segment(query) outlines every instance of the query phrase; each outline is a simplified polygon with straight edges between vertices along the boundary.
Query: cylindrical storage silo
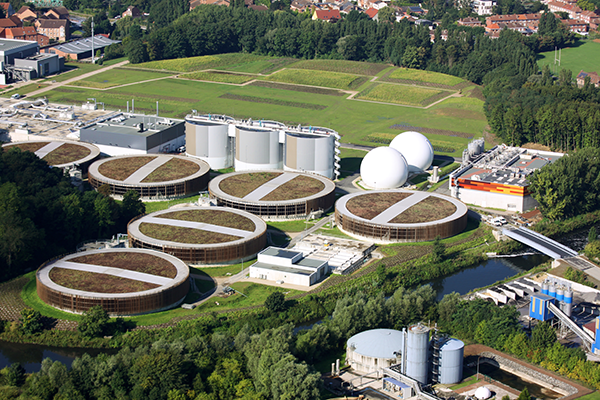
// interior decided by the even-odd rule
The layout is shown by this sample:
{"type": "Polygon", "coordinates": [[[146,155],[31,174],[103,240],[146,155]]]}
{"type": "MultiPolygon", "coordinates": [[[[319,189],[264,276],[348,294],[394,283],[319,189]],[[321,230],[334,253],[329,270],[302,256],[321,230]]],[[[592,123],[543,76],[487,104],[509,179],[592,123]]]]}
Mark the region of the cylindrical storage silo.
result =
{"type": "Polygon", "coordinates": [[[236,126],[235,163],[235,171],[254,170],[282,169],[283,165],[283,161],[280,153],[279,136],[279,131],[260,129],[247,126],[236,126]]]}
{"type": "Polygon", "coordinates": [[[556,296],[557,300],[562,301],[564,300],[564,291],[563,287],[558,286],[556,290],[556,296]]]}
{"type": "Polygon", "coordinates": [[[544,281],[542,284],[542,294],[548,295],[549,291],[549,286],[548,282],[544,281]]]}
{"type": "Polygon", "coordinates": [[[440,346],[439,375],[439,383],[444,384],[454,384],[460,382],[462,379],[463,364],[464,348],[464,343],[457,339],[449,339],[440,346]]]}
{"type": "Polygon", "coordinates": [[[213,123],[190,118],[186,118],[186,155],[200,158],[208,163],[212,169],[222,169],[231,167],[233,164],[231,155],[232,151],[232,138],[229,138],[228,131],[228,123],[213,123]]]}
{"type": "Polygon", "coordinates": [[[429,328],[420,324],[409,327],[408,331],[406,351],[406,375],[424,384],[428,383],[428,361],[429,339],[429,328]]]}
{"type": "Polygon", "coordinates": [[[572,313],[573,291],[569,288],[567,288],[564,293],[564,313],[569,317],[571,317],[572,313]]]}
{"type": "Polygon", "coordinates": [[[549,284],[548,295],[552,297],[556,298],[556,287],[553,283],[549,284]]]}
{"type": "Polygon", "coordinates": [[[335,141],[332,135],[327,136],[323,135],[312,135],[300,133],[286,132],[285,139],[284,169],[298,171],[315,173],[334,180],[333,172],[335,141]]]}

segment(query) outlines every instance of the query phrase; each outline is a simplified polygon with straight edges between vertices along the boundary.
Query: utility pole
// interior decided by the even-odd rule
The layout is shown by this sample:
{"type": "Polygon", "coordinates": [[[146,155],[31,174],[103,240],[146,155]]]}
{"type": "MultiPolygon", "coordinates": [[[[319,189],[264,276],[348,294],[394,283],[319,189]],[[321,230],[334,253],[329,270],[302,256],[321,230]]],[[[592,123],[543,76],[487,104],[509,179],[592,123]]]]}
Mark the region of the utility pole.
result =
{"type": "Polygon", "coordinates": [[[92,64],[96,63],[95,62],[94,45],[94,22],[93,17],[92,15],[91,28],[91,43],[92,49],[91,47],[92,57],[92,64]]]}

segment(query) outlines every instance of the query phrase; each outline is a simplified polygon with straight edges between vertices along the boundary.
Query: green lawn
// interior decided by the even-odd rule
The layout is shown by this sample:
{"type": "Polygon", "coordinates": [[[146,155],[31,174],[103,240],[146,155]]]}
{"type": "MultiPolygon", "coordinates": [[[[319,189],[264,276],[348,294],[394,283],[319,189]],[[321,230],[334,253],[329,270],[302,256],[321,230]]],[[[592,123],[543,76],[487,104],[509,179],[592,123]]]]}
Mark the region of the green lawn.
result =
{"type": "Polygon", "coordinates": [[[21,293],[21,297],[27,306],[39,311],[43,315],[53,318],[76,321],[81,320],[79,315],[61,311],[43,302],[37,295],[36,282],[35,276],[36,272],[35,270],[25,275],[31,279],[24,287],[21,293]]]}
{"type": "Polygon", "coordinates": [[[27,84],[27,85],[12,89],[3,93],[2,92],[2,97],[9,97],[13,95],[13,94],[17,94],[25,95],[31,92],[38,90],[40,85],[43,87],[46,85],[42,84],[33,83],[31,84],[27,84]]]}
{"type": "Polygon", "coordinates": [[[299,69],[318,70],[353,74],[375,76],[389,66],[385,64],[382,64],[342,60],[304,60],[289,65],[289,68],[299,69]]]}
{"type": "Polygon", "coordinates": [[[286,232],[300,232],[306,229],[311,227],[314,223],[314,221],[307,222],[304,220],[292,220],[290,221],[267,221],[267,226],[286,232]]]}
{"type": "Polygon", "coordinates": [[[65,65],[65,69],[66,71],[57,76],[52,76],[47,79],[51,81],[62,82],[71,79],[89,72],[91,72],[105,67],[95,64],[86,63],[70,62],[66,62],[65,65]]]}
{"type": "Polygon", "coordinates": [[[599,390],[584,396],[579,397],[578,400],[600,400],[600,394],[599,390]]]}
{"type": "MultiPolygon", "coordinates": [[[[234,275],[242,271],[242,263],[237,263],[239,264],[234,264],[222,266],[210,266],[194,267],[190,267],[190,273],[213,277],[223,277],[227,276],[234,275]]],[[[255,258],[254,260],[250,260],[243,263],[243,268],[246,268],[253,264],[256,260],[255,258]]]]}
{"type": "MultiPolygon", "coordinates": [[[[138,68],[144,68],[158,70],[163,70],[179,72],[190,72],[218,68],[225,68],[231,70],[236,70],[236,66],[242,69],[249,64],[256,66],[257,61],[261,63],[259,68],[264,69],[268,67],[269,61],[273,58],[271,57],[240,53],[230,53],[226,54],[205,56],[169,60],[153,61],[134,65],[130,64],[131,67],[138,68]]],[[[245,70],[242,72],[255,72],[245,70]]]]}
{"type": "Polygon", "coordinates": [[[477,382],[478,380],[476,376],[473,376],[469,378],[465,380],[464,380],[460,383],[450,387],[451,390],[455,390],[468,386],[477,382]]]}
{"type": "Polygon", "coordinates": [[[537,56],[537,62],[540,68],[545,65],[549,65],[552,72],[557,75],[562,68],[571,70],[573,79],[575,79],[578,73],[582,70],[589,72],[600,72],[600,44],[589,40],[583,40],[578,42],[576,47],[566,48],[562,49],[561,53],[560,66],[554,66],[555,55],[554,51],[539,53],[537,56]]]}
{"type": "MultiPolygon", "coordinates": [[[[224,114],[239,118],[268,119],[295,125],[299,124],[330,127],[342,134],[342,142],[370,145],[375,145],[367,138],[374,133],[397,134],[409,129],[391,129],[392,125],[409,125],[416,128],[426,128],[432,132],[439,130],[460,132],[462,135],[424,132],[435,148],[437,142],[441,142],[442,147],[452,147],[456,156],[468,143],[470,137],[480,137],[487,124],[483,111],[483,101],[473,98],[466,97],[448,99],[425,110],[388,104],[380,104],[348,100],[344,97],[323,94],[284,90],[276,87],[240,86],[168,78],[161,80],[98,91],[93,89],[71,87],[59,88],[46,93],[49,100],[57,103],[72,104],[76,102],[85,102],[87,98],[93,97],[104,103],[108,109],[124,109],[128,100],[135,99],[136,111],[154,113],[157,100],[161,105],[161,115],[174,118],[181,118],[195,109],[202,113],[224,114]],[[272,104],[247,100],[253,98],[269,99],[272,104]],[[319,105],[313,108],[304,108],[298,106],[319,105]]],[[[314,76],[322,71],[294,70],[314,76]]],[[[164,62],[182,62],[186,60],[169,60],[164,62]]],[[[355,75],[339,74],[343,76],[355,77],[355,75]]],[[[191,69],[194,64],[188,62],[191,69]]],[[[63,76],[75,74],[70,72],[63,76]]]]}
{"type": "Polygon", "coordinates": [[[172,75],[168,73],[151,71],[135,70],[124,68],[114,68],[114,69],[96,74],[85,79],[71,83],[71,85],[81,86],[93,88],[103,89],[121,85],[159,78],[163,78],[172,75]]]}
{"type": "Polygon", "coordinates": [[[416,69],[402,68],[398,68],[389,75],[389,78],[408,80],[430,83],[441,84],[451,86],[464,82],[465,81],[461,78],[436,72],[426,71],[416,69]]]}
{"type": "Polygon", "coordinates": [[[422,106],[427,105],[428,99],[443,93],[452,94],[449,92],[437,89],[432,89],[414,86],[390,84],[375,84],[363,92],[360,93],[356,98],[367,100],[418,106],[422,106]]]}
{"type": "Polygon", "coordinates": [[[225,83],[241,84],[257,78],[253,75],[240,74],[236,73],[229,73],[210,71],[206,72],[195,72],[186,74],[181,76],[182,78],[189,79],[207,81],[225,83]]]}
{"type": "Polygon", "coordinates": [[[288,68],[277,72],[263,79],[278,82],[316,86],[341,89],[349,89],[358,87],[368,79],[364,76],[343,73],[324,71],[297,69],[290,69],[288,68]]]}
{"type": "Polygon", "coordinates": [[[345,239],[357,240],[356,239],[340,231],[338,227],[334,227],[333,229],[329,228],[323,228],[316,231],[315,233],[321,235],[335,237],[345,239]]]}
{"type": "Polygon", "coordinates": [[[215,297],[197,307],[197,312],[215,311],[222,310],[227,310],[264,304],[264,302],[269,295],[274,292],[281,291],[288,297],[303,293],[300,291],[259,284],[250,282],[238,282],[231,285],[232,288],[244,294],[245,295],[238,294],[232,295],[228,297],[222,298],[215,297]],[[218,301],[219,305],[216,304],[218,301]]]}
{"type": "Polygon", "coordinates": [[[193,203],[198,201],[199,195],[195,196],[187,197],[168,201],[150,202],[145,202],[146,210],[146,214],[153,212],[167,209],[172,206],[177,204],[188,203],[193,203]]]}

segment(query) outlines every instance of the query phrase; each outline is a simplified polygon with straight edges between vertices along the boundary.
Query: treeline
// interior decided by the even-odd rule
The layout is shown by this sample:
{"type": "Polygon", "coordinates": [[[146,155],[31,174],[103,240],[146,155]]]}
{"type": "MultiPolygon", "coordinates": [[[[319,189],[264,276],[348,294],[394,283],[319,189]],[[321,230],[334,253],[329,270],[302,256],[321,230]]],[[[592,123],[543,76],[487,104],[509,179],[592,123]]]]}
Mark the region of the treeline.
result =
{"type": "Polygon", "coordinates": [[[363,14],[353,11],[345,19],[334,24],[313,21],[308,14],[296,14],[288,12],[257,12],[248,8],[202,5],[162,28],[150,29],[151,33],[138,37],[137,30],[133,37],[127,37],[123,44],[126,54],[132,63],[242,51],[273,56],[302,58],[306,59],[323,58],[378,62],[390,62],[397,65],[431,69],[465,77],[479,84],[486,74],[509,62],[521,73],[529,75],[537,70],[534,51],[538,42],[522,40],[519,34],[503,33],[499,40],[491,40],[483,35],[483,30],[461,27],[451,29],[447,43],[438,38],[442,31],[437,31],[438,40],[432,45],[429,27],[412,24],[405,20],[393,23],[380,23],[370,20],[363,14]]]}
{"type": "Polygon", "coordinates": [[[36,268],[43,262],[57,255],[74,252],[77,244],[84,240],[102,237],[107,237],[123,230],[129,220],[142,212],[144,206],[139,200],[137,192],[130,193],[122,204],[117,203],[107,195],[91,190],[82,192],[72,185],[62,169],[48,167],[47,163],[37,157],[34,153],[14,148],[7,150],[0,148],[0,282],[22,274],[26,270],[36,268]]]}

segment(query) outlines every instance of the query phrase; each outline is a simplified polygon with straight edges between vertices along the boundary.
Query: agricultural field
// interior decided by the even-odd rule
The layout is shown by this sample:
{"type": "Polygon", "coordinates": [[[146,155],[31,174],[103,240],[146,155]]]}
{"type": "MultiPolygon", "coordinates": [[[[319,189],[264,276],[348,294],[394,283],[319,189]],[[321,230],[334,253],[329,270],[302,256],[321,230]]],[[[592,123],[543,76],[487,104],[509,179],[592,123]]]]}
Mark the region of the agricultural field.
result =
{"type": "Polygon", "coordinates": [[[451,92],[435,89],[414,86],[391,84],[376,84],[361,93],[355,98],[367,100],[416,106],[425,106],[432,103],[439,95],[447,96],[451,94],[451,92]]]}
{"type": "Polygon", "coordinates": [[[173,74],[162,72],[148,71],[124,68],[114,68],[114,69],[88,77],[88,78],[71,83],[71,85],[88,87],[91,88],[104,89],[131,83],[140,82],[148,80],[168,77],[173,74]]]}
{"type": "Polygon", "coordinates": [[[453,86],[466,81],[461,78],[436,72],[404,68],[398,68],[391,73],[388,77],[394,79],[408,80],[413,81],[438,84],[442,85],[453,86]]]}
{"type": "Polygon", "coordinates": [[[288,68],[298,69],[317,70],[362,75],[374,76],[378,74],[389,67],[389,65],[383,64],[362,62],[343,60],[304,60],[289,65],[288,68]]]}
{"type": "MultiPolygon", "coordinates": [[[[396,135],[406,130],[417,130],[427,136],[438,153],[457,156],[471,138],[482,136],[487,124],[483,109],[483,100],[470,95],[473,90],[463,89],[464,95],[447,99],[426,109],[406,107],[398,104],[380,104],[346,99],[349,95],[338,88],[323,88],[303,85],[319,85],[342,86],[346,89],[357,76],[344,73],[329,74],[322,70],[294,69],[296,76],[288,77],[293,83],[257,81],[245,86],[237,86],[173,78],[106,89],[102,91],[79,87],[61,87],[46,93],[48,99],[53,102],[67,104],[85,102],[87,98],[93,97],[104,103],[108,109],[125,109],[128,101],[135,99],[136,111],[153,115],[158,100],[162,116],[173,118],[182,118],[194,109],[201,113],[225,114],[238,118],[269,119],[292,125],[323,126],[333,128],[342,135],[342,142],[375,146],[372,134],[396,135]],[[322,82],[321,76],[338,76],[331,82],[322,82]],[[300,76],[304,83],[298,82],[300,76]]],[[[147,63],[158,69],[164,68],[198,70],[215,68],[255,73],[260,72],[255,63],[285,64],[291,60],[241,54],[198,57],[193,59],[160,61],[161,65],[147,63]]],[[[340,69],[346,64],[357,70],[359,63],[336,62],[328,64],[323,59],[309,62],[293,60],[304,68],[312,64],[318,68],[340,69]]],[[[276,77],[283,72],[292,70],[284,70],[271,76],[276,77]]],[[[373,68],[370,63],[363,71],[373,68]]],[[[368,80],[368,76],[357,77],[368,80]]]]}
{"type": "Polygon", "coordinates": [[[263,79],[278,82],[305,85],[342,89],[350,89],[357,88],[366,81],[369,77],[342,73],[323,71],[306,70],[296,69],[283,69],[263,79]]]}
{"type": "Polygon", "coordinates": [[[227,54],[193,57],[182,59],[165,60],[136,64],[134,68],[140,68],[156,70],[161,70],[177,72],[191,72],[217,68],[240,72],[258,73],[263,70],[273,67],[275,63],[271,57],[240,53],[231,53],[227,54]]]}
{"type": "Polygon", "coordinates": [[[225,83],[238,84],[242,84],[254,79],[256,79],[256,76],[237,73],[228,72],[224,71],[204,71],[200,72],[187,73],[181,76],[182,78],[195,80],[225,83]]]}
{"type": "Polygon", "coordinates": [[[575,79],[578,73],[582,70],[589,72],[596,72],[600,73],[600,43],[590,40],[579,40],[574,47],[562,49],[561,53],[560,68],[554,65],[555,51],[544,52],[537,55],[537,63],[540,68],[545,65],[549,65],[552,72],[557,75],[561,68],[571,70],[573,79],[575,79]]]}

